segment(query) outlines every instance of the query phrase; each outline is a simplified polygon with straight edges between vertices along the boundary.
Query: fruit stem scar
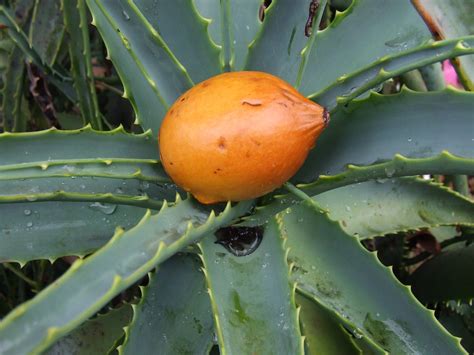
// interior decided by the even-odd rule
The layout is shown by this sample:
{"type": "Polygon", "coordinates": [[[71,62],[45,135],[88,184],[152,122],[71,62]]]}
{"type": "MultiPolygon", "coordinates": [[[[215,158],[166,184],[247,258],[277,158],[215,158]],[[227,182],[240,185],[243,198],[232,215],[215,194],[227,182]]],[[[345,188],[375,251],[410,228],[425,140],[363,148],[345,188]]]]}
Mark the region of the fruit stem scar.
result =
{"type": "Polygon", "coordinates": [[[329,111],[325,108],[324,107],[323,113],[323,117],[324,127],[327,127],[330,121],[330,116],[329,111]]]}
{"type": "Polygon", "coordinates": [[[242,105],[246,105],[245,104],[252,106],[261,106],[262,104],[263,103],[259,100],[253,99],[242,100],[242,105]]]}

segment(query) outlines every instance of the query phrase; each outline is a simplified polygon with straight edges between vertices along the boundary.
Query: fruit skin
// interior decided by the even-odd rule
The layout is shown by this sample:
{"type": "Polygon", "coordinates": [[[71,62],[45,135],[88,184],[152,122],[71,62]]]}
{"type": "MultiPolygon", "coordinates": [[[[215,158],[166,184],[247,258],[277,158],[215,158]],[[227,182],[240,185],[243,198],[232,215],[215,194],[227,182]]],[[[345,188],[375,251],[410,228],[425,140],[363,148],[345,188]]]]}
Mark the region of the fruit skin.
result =
{"type": "Polygon", "coordinates": [[[195,86],[179,97],[166,114],[159,133],[160,157],[165,170],[176,184],[192,194],[201,202],[207,204],[225,201],[239,201],[258,197],[270,192],[279,187],[298,171],[306,158],[316,139],[327,124],[328,115],[325,109],[302,96],[288,83],[272,75],[261,72],[244,71],[224,73],[211,78],[195,86]]]}

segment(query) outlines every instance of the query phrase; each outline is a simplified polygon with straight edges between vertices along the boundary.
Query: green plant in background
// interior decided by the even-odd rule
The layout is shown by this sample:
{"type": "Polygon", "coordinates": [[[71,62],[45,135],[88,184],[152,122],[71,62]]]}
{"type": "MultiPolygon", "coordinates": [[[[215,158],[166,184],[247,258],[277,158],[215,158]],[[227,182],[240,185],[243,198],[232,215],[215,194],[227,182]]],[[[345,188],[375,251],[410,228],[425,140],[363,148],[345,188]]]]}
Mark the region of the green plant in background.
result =
{"type": "Polygon", "coordinates": [[[474,94],[443,87],[440,61],[463,56],[457,67],[464,83],[472,83],[474,6],[470,0],[432,1],[389,0],[319,1],[318,11],[308,20],[309,0],[175,0],[35,0],[10,1],[0,8],[3,132],[0,136],[0,262],[0,354],[47,353],[230,353],[287,354],[394,353],[453,354],[474,350],[474,315],[470,301],[474,295],[472,275],[474,207],[466,176],[474,175],[474,94]],[[164,113],[180,94],[202,80],[228,70],[260,70],[279,76],[294,85],[300,92],[331,110],[331,121],[302,168],[285,188],[256,200],[205,207],[181,192],[168,178],[160,165],[156,137],[164,113]],[[442,12],[443,26],[458,28],[436,41],[417,10],[426,15],[442,12]],[[122,92],[134,109],[136,122],[116,118],[129,108],[116,94],[122,92]],[[97,31],[89,27],[88,8],[97,31]],[[105,59],[101,37],[113,66],[105,59]],[[80,256],[68,269],[69,256],[80,256]],[[228,238],[216,243],[216,232],[228,238]],[[424,174],[432,175],[432,181],[419,178],[424,174]]]}

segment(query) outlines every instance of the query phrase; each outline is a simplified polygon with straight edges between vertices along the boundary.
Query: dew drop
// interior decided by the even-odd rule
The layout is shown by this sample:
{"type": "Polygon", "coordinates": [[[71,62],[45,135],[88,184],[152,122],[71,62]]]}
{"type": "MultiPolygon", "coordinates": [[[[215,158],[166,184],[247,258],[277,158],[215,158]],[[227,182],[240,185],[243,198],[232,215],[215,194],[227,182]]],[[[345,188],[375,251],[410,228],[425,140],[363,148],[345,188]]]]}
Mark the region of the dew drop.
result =
{"type": "Polygon", "coordinates": [[[224,247],[231,253],[236,256],[246,256],[254,252],[259,246],[263,237],[263,227],[228,227],[219,229],[215,234],[217,239],[215,243],[220,244],[224,247]]]}
{"type": "Polygon", "coordinates": [[[29,222],[25,225],[29,228],[33,226],[33,223],[31,222],[29,222]]]}
{"type": "Polygon", "coordinates": [[[33,202],[37,200],[37,197],[32,195],[27,195],[26,198],[27,201],[33,202]]]}
{"type": "Polygon", "coordinates": [[[122,12],[122,14],[123,16],[126,21],[129,21],[130,20],[130,16],[128,14],[124,9],[122,12]]]}
{"type": "Polygon", "coordinates": [[[385,170],[386,176],[390,178],[391,177],[395,174],[395,168],[393,167],[387,167],[383,170],[385,170]]]}
{"type": "Polygon", "coordinates": [[[111,204],[105,204],[99,202],[95,202],[88,206],[92,209],[98,211],[99,211],[107,215],[110,215],[114,213],[117,207],[117,205],[111,204]]]}
{"type": "Polygon", "coordinates": [[[31,210],[27,209],[25,209],[24,212],[25,215],[27,216],[31,215],[31,210]]]}
{"type": "Polygon", "coordinates": [[[350,212],[351,211],[351,207],[347,205],[346,204],[345,208],[347,212],[350,212]]]}
{"type": "Polygon", "coordinates": [[[408,142],[412,142],[412,138],[408,138],[408,142]]]}

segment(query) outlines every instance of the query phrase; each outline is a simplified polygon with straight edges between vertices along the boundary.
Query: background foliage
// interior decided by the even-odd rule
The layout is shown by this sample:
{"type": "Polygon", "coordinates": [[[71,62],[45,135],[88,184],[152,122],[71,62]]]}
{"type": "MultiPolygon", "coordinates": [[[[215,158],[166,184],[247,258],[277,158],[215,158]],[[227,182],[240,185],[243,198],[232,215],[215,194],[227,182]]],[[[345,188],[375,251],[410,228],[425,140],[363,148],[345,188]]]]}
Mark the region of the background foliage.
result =
{"type": "Polygon", "coordinates": [[[45,353],[180,353],[335,353],[462,353],[474,351],[473,282],[472,278],[474,211],[472,196],[474,168],[474,95],[470,92],[474,78],[474,6],[471,0],[320,0],[318,11],[309,16],[310,0],[133,0],[2,0],[0,10],[0,69],[1,75],[0,174],[0,354],[45,353]],[[331,111],[331,123],[296,176],[283,188],[257,200],[203,207],[171,182],[160,165],[156,136],[166,110],[182,92],[209,77],[228,70],[262,70],[279,76],[331,111]],[[443,61],[451,59],[465,90],[444,87],[443,61]]]}

